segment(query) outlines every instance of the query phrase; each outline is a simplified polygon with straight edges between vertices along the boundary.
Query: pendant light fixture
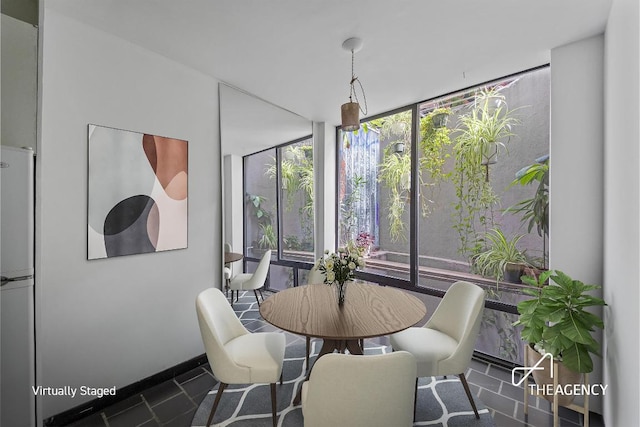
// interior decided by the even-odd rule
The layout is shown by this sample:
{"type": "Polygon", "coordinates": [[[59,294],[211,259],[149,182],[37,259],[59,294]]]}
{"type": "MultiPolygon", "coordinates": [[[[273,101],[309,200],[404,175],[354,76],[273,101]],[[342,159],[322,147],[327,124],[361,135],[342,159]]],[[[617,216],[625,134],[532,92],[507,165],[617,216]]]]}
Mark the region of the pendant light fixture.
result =
{"type": "Polygon", "coordinates": [[[352,74],[350,82],[350,89],[349,102],[342,105],[341,108],[341,114],[342,122],[341,129],[344,131],[356,131],[360,128],[359,114],[360,110],[365,116],[367,113],[367,106],[365,93],[361,83],[354,73],[354,62],[355,52],[359,51],[364,44],[360,38],[354,37],[344,41],[342,45],[343,49],[351,52],[351,64],[352,74]],[[364,105],[364,109],[360,106],[358,97],[354,86],[357,81],[363,98],[364,105]]]}

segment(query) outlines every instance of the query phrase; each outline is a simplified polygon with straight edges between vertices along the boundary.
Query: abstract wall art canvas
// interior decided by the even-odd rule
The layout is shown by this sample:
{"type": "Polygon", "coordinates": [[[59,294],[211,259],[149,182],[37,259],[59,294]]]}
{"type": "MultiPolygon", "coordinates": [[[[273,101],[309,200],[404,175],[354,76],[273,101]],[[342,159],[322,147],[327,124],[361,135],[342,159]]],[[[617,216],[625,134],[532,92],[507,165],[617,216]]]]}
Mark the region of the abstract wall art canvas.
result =
{"type": "Polygon", "coordinates": [[[186,248],[188,231],[188,142],[184,140],[134,132],[89,124],[88,132],[88,260],[186,248]]]}

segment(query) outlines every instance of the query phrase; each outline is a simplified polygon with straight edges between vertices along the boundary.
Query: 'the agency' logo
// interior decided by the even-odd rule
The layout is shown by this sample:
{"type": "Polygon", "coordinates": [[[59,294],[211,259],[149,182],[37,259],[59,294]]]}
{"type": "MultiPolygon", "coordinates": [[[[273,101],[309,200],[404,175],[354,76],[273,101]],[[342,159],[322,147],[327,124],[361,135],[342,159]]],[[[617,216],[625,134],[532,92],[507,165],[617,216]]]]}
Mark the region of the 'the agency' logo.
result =
{"type": "MultiPolygon", "coordinates": [[[[554,384],[528,384],[530,393],[536,395],[545,395],[549,396],[558,395],[606,395],[606,390],[609,385],[597,384],[584,384],[580,383],[576,384],[558,384],[554,386],[554,384]]],[[[553,354],[545,352],[539,360],[532,367],[516,367],[512,369],[512,377],[511,381],[514,386],[519,387],[535,371],[544,371],[546,366],[541,366],[543,362],[547,359],[549,360],[549,378],[553,380],[555,373],[555,365],[553,354]],[[522,377],[516,382],[516,375],[522,371],[522,377]]]]}

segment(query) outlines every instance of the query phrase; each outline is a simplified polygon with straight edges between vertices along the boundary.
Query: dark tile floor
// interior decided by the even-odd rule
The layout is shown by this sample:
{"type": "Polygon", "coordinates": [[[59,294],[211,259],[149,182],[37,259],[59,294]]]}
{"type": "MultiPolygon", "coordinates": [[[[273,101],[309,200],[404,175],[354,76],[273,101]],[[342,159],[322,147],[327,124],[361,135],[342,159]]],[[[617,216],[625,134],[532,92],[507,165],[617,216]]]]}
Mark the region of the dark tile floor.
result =
{"type": "MultiPolygon", "coordinates": [[[[148,427],[163,426],[170,427],[189,427],[194,414],[203,398],[216,382],[208,365],[204,365],[144,391],[69,425],[76,427],[148,427]]],[[[473,359],[466,375],[475,398],[482,402],[490,411],[497,427],[549,427],[553,425],[549,402],[541,398],[530,398],[529,416],[524,417],[523,388],[511,385],[511,372],[496,365],[473,359]]],[[[249,331],[274,330],[272,326],[263,321],[259,315],[253,294],[245,294],[233,307],[249,331]]],[[[560,408],[560,427],[574,427],[582,425],[582,415],[565,408],[560,408]]],[[[604,427],[602,417],[596,414],[591,414],[590,427],[604,427]]],[[[301,338],[287,333],[288,344],[301,338]]],[[[386,338],[375,339],[376,344],[387,344],[386,338]]]]}

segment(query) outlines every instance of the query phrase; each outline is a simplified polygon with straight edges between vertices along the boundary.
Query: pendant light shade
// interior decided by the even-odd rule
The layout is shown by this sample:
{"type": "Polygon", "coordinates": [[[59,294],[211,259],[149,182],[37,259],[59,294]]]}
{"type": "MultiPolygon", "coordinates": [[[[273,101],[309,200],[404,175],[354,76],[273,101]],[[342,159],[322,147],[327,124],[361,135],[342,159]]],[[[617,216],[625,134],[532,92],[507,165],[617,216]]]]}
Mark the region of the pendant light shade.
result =
{"type": "Polygon", "coordinates": [[[358,130],[360,125],[359,116],[359,112],[360,108],[358,102],[349,102],[341,105],[341,112],[342,124],[341,129],[344,131],[354,131],[358,130]]]}
{"type": "Polygon", "coordinates": [[[341,118],[342,122],[341,129],[344,131],[357,131],[360,127],[359,111],[362,111],[365,115],[367,114],[366,97],[361,83],[354,73],[354,53],[362,48],[363,43],[361,39],[357,38],[351,38],[344,41],[342,45],[343,49],[350,51],[352,58],[352,74],[350,82],[350,89],[349,102],[341,105],[341,118]],[[365,109],[362,109],[358,101],[358,97],[353,84],[358,83],[362,94],[365,106],[365,109]]]}

